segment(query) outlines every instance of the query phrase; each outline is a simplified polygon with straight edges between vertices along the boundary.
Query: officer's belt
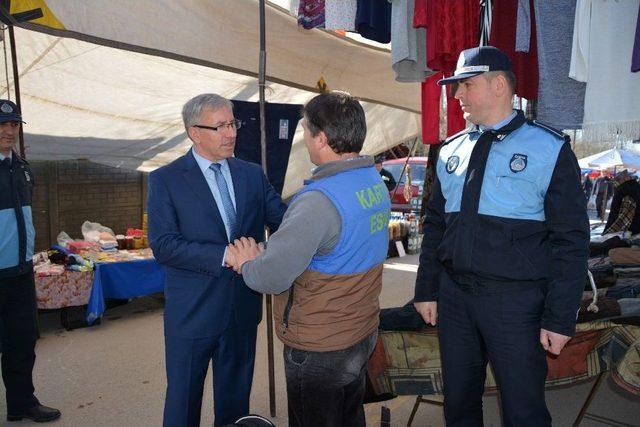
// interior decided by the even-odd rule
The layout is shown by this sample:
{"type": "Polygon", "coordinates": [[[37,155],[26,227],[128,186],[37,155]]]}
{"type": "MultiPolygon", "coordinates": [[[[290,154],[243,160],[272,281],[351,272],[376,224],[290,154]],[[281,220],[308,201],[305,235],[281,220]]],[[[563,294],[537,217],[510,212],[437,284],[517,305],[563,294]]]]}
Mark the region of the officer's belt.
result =
{"type": "Polygon", "coordinates": [[[483,278],[473,274],[455,273],[447,268],[447,273],[455,284],[463,291],[471,293],[494,293],[511,292],[519,290],[524,290],[543,286],[548,283],[548,279],[532,280],[503,280],[483,278]]]}

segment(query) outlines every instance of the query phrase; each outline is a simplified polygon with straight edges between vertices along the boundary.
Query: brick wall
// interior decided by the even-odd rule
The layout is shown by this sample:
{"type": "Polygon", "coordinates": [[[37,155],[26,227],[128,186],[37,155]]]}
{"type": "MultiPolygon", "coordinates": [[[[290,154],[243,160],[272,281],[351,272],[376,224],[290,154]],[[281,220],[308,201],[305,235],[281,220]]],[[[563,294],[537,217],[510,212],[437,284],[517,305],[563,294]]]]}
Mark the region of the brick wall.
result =
{"type": "Polygon", "coordinates": [[[70,160],[53,162],[32,162],[36,183],[34,198],[34,224],[36,228],[36,250],[42,250],[55,242],[55,238],[60,231],[65,231],[73,238],[82,238],[81,225],[85,221],[97,222],[112,229],[116,234],[123,233],[130,227],[141,228],[143,207],[145,194],[143,187],[146,183],[144,173],[101,165],[84,160],[70,160]]]}
{"type": "Polygon", "coordinates": [[[49,209],[49,200],[46,181],[47,177],[47,162],[29,162],[34,174],[35,185],[32,203],[33,218],[36,235],[36,239],[35,246],[37,251],[44,249],[49,245],[49,209]]]}

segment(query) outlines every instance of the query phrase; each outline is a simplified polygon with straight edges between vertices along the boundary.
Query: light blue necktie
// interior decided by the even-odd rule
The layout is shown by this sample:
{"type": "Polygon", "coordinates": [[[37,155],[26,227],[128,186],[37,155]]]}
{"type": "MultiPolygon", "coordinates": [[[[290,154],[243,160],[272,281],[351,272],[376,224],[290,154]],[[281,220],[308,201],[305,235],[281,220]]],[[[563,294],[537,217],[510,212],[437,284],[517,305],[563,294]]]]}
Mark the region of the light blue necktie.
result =
{"type": "Polygon", "coordinates": [[[211,163],[210,168],[214,172],[218,188],[221,196],[223,209],[229,226],[229,234],[230,232],[229,240],[231,241],[236,237],[237,229],[236,213],[229,191],[226,181],[221,171],[221,165],[218,163],[211,163]]]}

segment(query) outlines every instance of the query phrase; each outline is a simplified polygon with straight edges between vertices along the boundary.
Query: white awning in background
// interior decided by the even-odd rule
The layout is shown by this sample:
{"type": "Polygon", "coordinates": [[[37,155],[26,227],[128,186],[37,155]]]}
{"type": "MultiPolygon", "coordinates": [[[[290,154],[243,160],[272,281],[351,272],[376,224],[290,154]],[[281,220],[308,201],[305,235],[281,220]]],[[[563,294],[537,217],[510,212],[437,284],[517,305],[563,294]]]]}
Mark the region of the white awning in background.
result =
{"type": "MultiPolygon", "coordinates": [[[[16,36],[27,155],[29,159],[42,160],[81,158],[108,165],[148,171],[172,161],[191,147],[181,123],[180,110],[185,101],[199,93],[214,92],[235,100],[258,101],[257,74],[259,43],[258,1],[254,0],[195,0],[180,2],[165,0],[112,0],[108,1],[60,0],[13,0],[11,4],[11,13],[42,6],[45,17],[16,29],[16,36]]],[[[369,128],[364,153],[375,154],[419,135],[419,84],[396,84],[391,68],[389,52],[346,40],[323,31],[298,29],[295,19],[278,8],[267,6],[267,102],[303,104],[315,94],[311,92],[322,75],[330,89],[347,91],[363,99],[369,128]]],[[[311,167],[298,129],[291,155],[284,192],[285,196],[291,195],[308,175],[311,167]]],[[[9,76],[3,75],[0,82],[0,97],[7,97],[7,85],[13,93],[11,67],[8,63],[9,76]]]]}

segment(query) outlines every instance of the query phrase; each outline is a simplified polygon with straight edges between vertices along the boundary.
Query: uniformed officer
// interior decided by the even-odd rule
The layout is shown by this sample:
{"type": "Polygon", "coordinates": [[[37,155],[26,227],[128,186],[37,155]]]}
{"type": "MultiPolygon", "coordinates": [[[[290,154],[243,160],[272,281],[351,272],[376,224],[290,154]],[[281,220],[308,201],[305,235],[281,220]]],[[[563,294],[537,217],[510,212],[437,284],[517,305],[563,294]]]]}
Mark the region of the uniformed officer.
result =
{"type": "Polygon", "coordinates": [[[34,395],[32,372],[35,360],[35,345],[37,337],[35,289],[32,262],[35,232],[33,224],[31,207],[33,184],[33,175],[27,162],[19,156],[14,150],[22,120],[18,107],[12,101],[0,99],[0,311],[2,347],[2,375],[6,389],[7,415],[8,421],[28,419],[38,422],[52,421],[60,417],[60,410],[41,405],[34,395]]]}
{"type": "Polygon", "coordinates": [[[491,363],[500,391],[504,425],[510,426],[551,426],[551,418],[544,401],[544,386],[547,370],[545,351],[558,355],[574,332],[577,311],[586,276],[589,234],[585,199],[581,189],[579,166],[565,134],[533,121],[527,121],[522,111],[512,109],[515,80],[508,57],[496,48],[488,46],[462,51],[454,76],[438,81],[440,85],[451,85],[467,120],[475,126],[447,140],[440,149],[435,181],[424,221],[424,235],[415,290],[415,306],[427,323],[438,324],[443,371],[445,420],[448,426],[479,426],[483,424],[482,399],[487,361],[491,363]]]}

